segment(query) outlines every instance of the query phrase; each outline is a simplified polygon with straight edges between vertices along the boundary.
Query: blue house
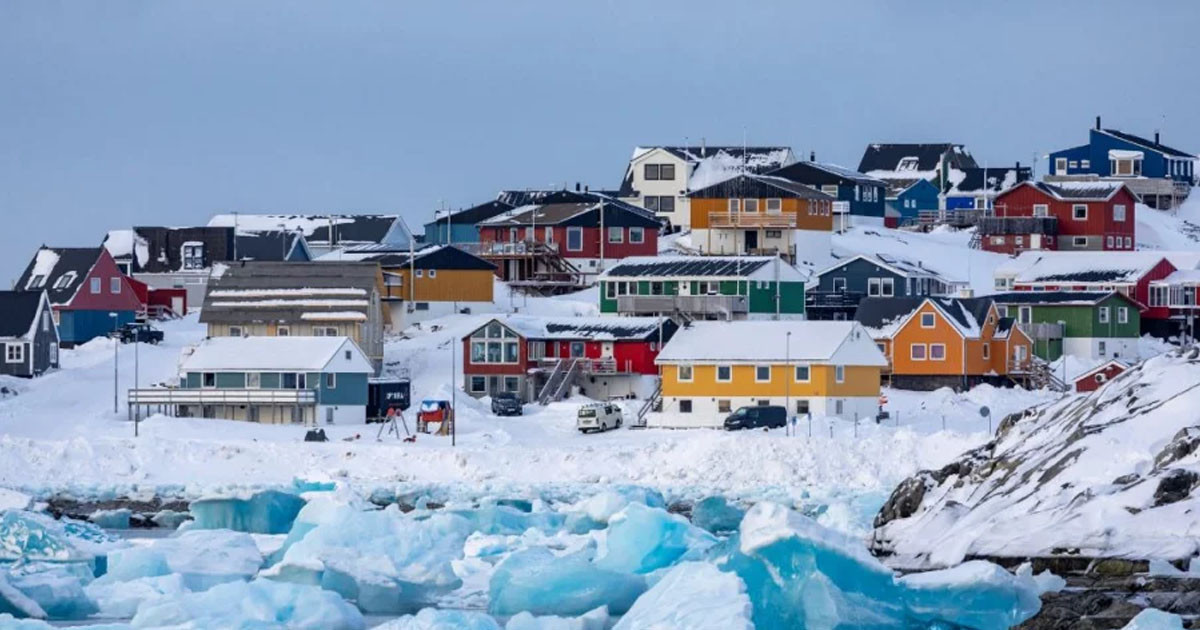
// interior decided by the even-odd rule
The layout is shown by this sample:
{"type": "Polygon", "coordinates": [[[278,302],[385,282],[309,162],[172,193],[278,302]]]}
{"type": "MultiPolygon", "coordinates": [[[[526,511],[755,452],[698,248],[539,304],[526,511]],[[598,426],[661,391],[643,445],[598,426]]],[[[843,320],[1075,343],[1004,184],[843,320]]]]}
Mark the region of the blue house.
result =
{"type": "Polygon", "coordinates": [[[863,297],[918,297],[951,295],[965,283],[952,281],[925,267],[922,263],[886,254],[868,255],[861,254],[838,262],[817,274],[815,283],[809,286],[806,293],[805,310],[808,320],[850,320],[863,297]]]}
{"type": "Polygon", "coordinates": [[[855,216],[883,218],[887,183],[855,171],[830,164],[815,162],[815,154],[810,161],[797,162],[769,172],[768,175],[780,177],[814,188],[848,205],[850,214],[855,216]]]}
{"type": "Polygon", "coordinates": [[[906,180],[899,179],[890,180],[886,195],[886,209],[889,215],[894,215],[898,225],[917,221],[921,211],[937,211],[939,207],[939,192],[937,186],[929,180],[919,178],[906,180]]]}
{"type": "Polygon", "coordinates": [[[439,213],[433,221],[424,224],[424,243],[435,245],[474,243],[479,241],[478,231],[476,227],[478,223],[512,210],[515,207],[501,200],[493,200],[468,208],[446,213],[439,213]]]}
{"type": "Polygon", "coordinates": [[[1112,129],[1102,129],[1101,119],[1097,116],[1095,127],[1089,131],[1089,143],[1050,153],[1050,179],[1112,178],[1122,180],[1151,207],[1162,209],[1174,207],[1185,197],[1197,180],[1196,166],[1197,156],[1162,144],[1158,132],[1152,140],[1112,129]]]}
{"type": "Polygon", "coordinates": [[[1002,191],[1032,178],[1032,170],[1028,167],[1021,167],[1018,161],[1015,167],[997,168],[967,168],[950,170],[944,194],[945,198],[945,207],[948,211],[968,209],[976,209],[980,210],[992,208],[994,198],[1002,191]]]}

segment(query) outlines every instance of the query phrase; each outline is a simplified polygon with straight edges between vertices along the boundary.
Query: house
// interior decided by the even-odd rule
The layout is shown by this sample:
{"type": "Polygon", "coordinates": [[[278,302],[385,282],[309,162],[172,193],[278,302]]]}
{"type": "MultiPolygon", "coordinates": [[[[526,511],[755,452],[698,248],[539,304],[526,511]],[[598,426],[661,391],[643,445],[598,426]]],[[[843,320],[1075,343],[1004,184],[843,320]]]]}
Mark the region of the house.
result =
{"type": "Polygon", "coordinates": [[[646,379],[657,376],[658,370],[654,362],[664,343],[670,340],[678,327],[666,317],[600,318],[579,317],[547,318],[517,315],[491,319],[462,338],[465,389],[471,396],[480,397],[502,392],[517,392],[525,402],[538,401],[544,403],[563,398],[574,387],[593,399],[619,398],[649,394],[654,388],[652,383],[647,387],[646,379]]]}
{"type": "Polygon", "coordinates": [[[384,283],[383,298],[390,314],[389,324],[392,330],[401,331],[416,323],[458,312],[489,309],[494,305],[495,265],[456,246],[444,245],[427,246],[414,252],[396,251],[381,245],[373,245],[332,252],[318,259],[319,262],[361,261],[377,263],[382,271],[384,283]]]}
{"type": "Polygon", "coordinates": [[[780,146],[702,146],[655,146],[635,148],[617,194],[619,198],[650,210],[674,228],[689,229],[691,217],[689,192],[704,188],[739,174],[761,174],[796,162],[791,148],[780,146]]]}
{"type": "Polygon", "coordinates": [[[478,223],[512,210],[514,206],[497,199],[456,211],[437,212],[433,221],[424,224],[424,235],[423,242],[428,245],[475,243],[479,241],[478,223]]]}
{"type": "Polygon", "coordinates": [[[657,255],[659,220],[642,208],[612,199],[595,197],[593,201],[558,202],[524,205],[478,223],[479,247],[474,253],[498,266],[498,277],[517,286],[576,289],[591,283],[611,263],[629,256],[652,256],[657,255]]]}
{"type": "Polygon", "coordinates": [[[988,168],[976,168],[951,169],[943,192],[945,209],[949,211],[964,210],[985,210],[993,208],[995,199],[998,194],[1032,178],[1032,169],[1028,167],[1021,167],[1019,161],[1014,167],[988,168]]]}
{"type": "Polygon", "coordinates": [[[1034,343],[1034,354],[1047,361],[1053,361],[1065,354],[1084,360],[1137,357],[1141,322],[1140,305],[1121,293],[1114,292],[1017,291],[988,296],[996,302],[1001,316],[1014,318],[1018,326],[1034,343]]]}
{"type": "Polygon", "coordinates": [[[991,214],[977,220],[979,246],[984,250],[1009,254],[1032,250],[1132,251],[1136,248],[1136,227],[1135,204],[1139,201],[1123,183],[1098,181],[1080,182],[1030,182],[1026,181],[996,196],[991,214]]]}
{"type": "Polygon", "coordinates": [[[1090,392],[1098,389],[1108,382],[1128,369],[1129,365],[1121,361],[1115,360],[1110,360],[1080,375],[1074,379],[1074,388],[1076,392],[1090,392]]]}
{"type": "Polygon", "coordinates": [[[15,285],[16,291],[46,292],[54,314],[60,342],[65,347],[71,347],[111,333],[137,318],[143,307],[130,282],[122,273],[107,250],[102,247],[80,248],[52,248],[43,246],[37,252],[15,285]]]}
{"type": "Polygon", "coordinates": [[[922,265],[920,261],[913,261],[887,254],[857,255],[836,263],[816,275],[816,284],[806,295],[806,312],[809,320],[851,320],[862,297],[914,297],[950,295],[958,291],[966,283],[950,281],[922,265]]]}
{"type": "Polygon", "coordinates": [[[887,181],[923,179],[933,182],[938,191],[945,190],[950,180],[951,169],[961,170],[979,166],[961,144],[943,143],[912,143],[890,144],[875,143],[868,146],[859,163],[857,171],[873,178],[887,181]]]}
{"type": "Polygon", "coordinates": [[[993,300],[989,298],[912,297],[903,298],[863,298],[855,314],[855,319],[865,327],[891,362],[887,377],[892,385],[902,389],[931,390],[943,387],[966,389],[981,383],[1008,385],[1027,377],[1032,367],[1032,342],[1014,323],[1012,318],[1001,317],[993,300]]]}
{"type": "Polygon", "coordinates": [[[349,214],[306,215],[298,214],[251,214],[232,213],[214,215],[208,223],[208,227],[220,227],[233,228],[238,233],[262,233],[275,231],[303,235],[312,258],[340,248],[372,244],[385,244],[400,248],[409,248],[410,235],[401,218],[395,215],[349,214]]]}
{"type": "Polygon", "coordinates": [[[1159,133],[1155,132],[1153,140],[1116,130],[1102,128],[1101,118],[1097,116],[1094,128],[1090,130],[1087,144],[1049,153],[1051,173],[1046,179],[1051,182],[1101,179],[1123,182],[1151,208],[1171,209],[1183,201],[1197,182],[1197,156],[1162,144],[1159,133]]]}
{"type": "Polygon", "coordinates": [[[43,291],[0,291],[0,350],[4,359],[0,363],[0,375],[5,375],[29,378],[38,376],[59,366],[59,344],[58,331],[47,294],[43,291]]]}
{"type": "Polygon", "coordinates": [[[898,227],[919,222],[923,213],[928,214],[939,212],[940,194],[937,186],[928,180],[920,178],[887,179],[886,206],[885,213],[894,213],[896,225],[888,227],[898,227]]]}
{"type": "Polygon", "coordinates": [[[998,266],[995,271],[995,285],[998,291],[1022,291],[1104,293],[1115,291],[1131,299],[1142,308],[1140,316],[1141,333],[1167,338],[1179,332],[1179,320],[1172,320],[1170,301],[1170,287],[1163,281],[1177,269],[1166,254],[1151,252],[1109,252],[1102,256],[1084,252],[1025,252],[1014,259],[998,266]]]}
{"type": "Polygon", "coordinates": [[[353,424],[365,422],[368,397],[368,380],[374,371],[366,355],[351,339],[343,336],[313,337],[230,337],[210,338],[185,351],[181,360],[178,386],[136,389],[129,392],[129,407],[140,414],[141,408],[164,408],[170,416],[215,418],[274,424],[353,424]]]}
{"type": "Polygon", "coordinates": [[[649,426],[722,428],[725,415],[745,405],[785,405],[790,414],[838,417],[843,419],[874,418],[880,407],[880,372],[888,363],[864,329],[855,322],[774,321],[745,322],[695,322],[677,332],[657,359],[662,375],[662,413],[648,419],[649,426]]]}
{"type": "Polygon", "coordinates": [[[207,326],[208,337],[295,337],[306,336],[349,337],[361,348],[378,372],[383,360],[383,334],[391,320],[388,306],[383,299],[384,281],[378,264],[371,262],[243,262],[231,265],[212,285],[205,298],[199,321],[207,326]]]}
{"type": "Polygon", "coordinates": [[[834,198],[807,186],[780,177],[748,174],[737,176],[689,193],[693,246],[706,255],[781,255],[791,261],[828,258],[833,225],[832,206],[834,198]]]}
{"type": "Polygon", "coordinates": [[[770,172],[769,175],[779,177],[814,188],[832,197],[835,201],[835,215],[841,207],[846,208],[851,216],[874,219],[881,224],[884,213],[887,183],[840,166],[816,162],[814,153],[808,161],[800,161],[770,172]]]}
{"type": "Polygon", "coordinates": [[[600,313],[630,316],[663,315],[684,321],[696,319],[798,319],[805,315],[805,284],[809,275],[776,256],[721,257],[717,256],[626,257],[600,275],[600,313]]]}

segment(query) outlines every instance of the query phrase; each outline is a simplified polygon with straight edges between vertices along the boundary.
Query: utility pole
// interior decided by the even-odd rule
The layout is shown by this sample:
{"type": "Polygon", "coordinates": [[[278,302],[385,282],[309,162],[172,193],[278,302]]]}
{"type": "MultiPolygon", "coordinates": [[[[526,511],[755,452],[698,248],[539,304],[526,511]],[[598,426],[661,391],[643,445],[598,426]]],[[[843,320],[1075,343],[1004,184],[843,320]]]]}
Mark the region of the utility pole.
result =
{"type": "MultiPolygon", "coordinates": [[[[140,341],[135,334],[134,340],[135,350],[135,365],[134,384],[133,389],[138,390],[140,380],[139,361],[139,351],[140,341]]],[[[140,415],[135,414],[134,420],[135,432],[135,437],[138,437],[140,415]]]]}
{"type": "Polygon", "coordinates": [[[110,312],[109,315],[113,323],[113,333],[112,338],[114,342],[114,353],[113,366],[114,370],[113,391],[113,411],[115,415],[118,411],[118,389],[119,385],[118,368],[118,362],[120,341],[117,328],[118,316],[117,312],[110,312]]]}
{"type": "Polygon", "coordinates": [[[456,377],[457,367],[455,358],[456,354],[455,349],[455,340],[452,336],[450,345],[451,347],[451,373],[452,393],[451,408],[450,412],[451,416],[451,427],[452,447],[456,447],[457,407],[456,396],[457,392],[456,377]]]}

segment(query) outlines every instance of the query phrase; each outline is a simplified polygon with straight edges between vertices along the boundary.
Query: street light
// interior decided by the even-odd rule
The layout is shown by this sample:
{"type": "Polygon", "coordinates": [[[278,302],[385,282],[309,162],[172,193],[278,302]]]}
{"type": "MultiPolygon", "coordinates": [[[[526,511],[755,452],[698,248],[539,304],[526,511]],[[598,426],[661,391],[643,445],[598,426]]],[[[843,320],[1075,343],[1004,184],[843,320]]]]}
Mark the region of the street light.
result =
{"type": "Polygon", "coordinates": [[[118,313],[114,312],[109,312],[109,316],[113,322],[113,330],[112,337],[114,341],[114,369],[113,410],[114,414],[118,413],[118,351],[120,343],[117,326],[118,318],[118,313]]]}

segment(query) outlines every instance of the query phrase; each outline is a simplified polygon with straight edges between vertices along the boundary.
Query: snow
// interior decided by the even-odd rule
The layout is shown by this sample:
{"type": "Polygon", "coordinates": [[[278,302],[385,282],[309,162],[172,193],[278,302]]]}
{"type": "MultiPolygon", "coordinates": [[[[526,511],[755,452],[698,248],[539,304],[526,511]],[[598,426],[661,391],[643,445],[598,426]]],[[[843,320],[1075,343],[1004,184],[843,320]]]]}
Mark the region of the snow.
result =
{"type": "Polygon", "coordinates": [[[746,152],[744,161],[742,155],[733,155],[722,150],[718,150],[703,157],[693,154],[687,159],[695,165],[688,180],[688,191],[695,191],[729,179],[743,173],[755,173],[773,169],[788,164],[791,158],[791,149],[779,148],[768,152],[746,152]]]}
{"type": "Polygon", "coordinates": [[[42,288],[46,288],[46,283],[50,278],[60,258],[59,253],[47,248],[43,248],[38,250],[35,256],[34,262],[29,274],[29,279],[24,289],[26,290],[42,288]]]}
{"type": "Polygon", "coordinates": [[[1003,266],[999,271],[1005,275],[1014,275],[1016,282],[1058,282],[1082,284],[1087,282],[1071,280],[1071,276],[1096,272],[1108,272],[1116,274],[1115,278],[1101,281],[1105,284],[1134,282],[1163,260],[1165,254],[1158,252],[1104,252],[1104,256],[1098,256],[1093,252],[1024,252],[1011,262],[1003,266]]]}
{"type": "Polygon", "coordinates": [[[887,361],[860,324],[850,321],[755,321],[719,322],[697,321],[677,331],[658,356],[658,362],[715,361],[744,362],[782,361],[835,363],[841,365],[887,366],[887,361]]]}
{"type": "Polygon", "coordinates": [[[673,567],[649,590],[641,596],[615,626],[612,630],[664,630],[668,629],[713,630],[753,630],[755,626],[751,619],[751,605],[745,585],[737,575],[719,570],[714,565],[698,562],[686,562],[673,567]]]}
{"type": "Polygon", "coordinates": [[[309,308],[321,307],[336,308],[351,308],[355,307],[366,308],[370,305],[367,300],[338,299],[300,299],[296,300],[278,299],[265,299],[263,300],[231,301],[213,301],[209,305],[213,307],[254,308],[302,307],[309,308]]]}
{"type": "Polygon", "coordinates": [[[1108,155],[1110,159],[1144,159],[1144,151],[1130,150],[1110,149],[1108,155]]]}
{"type": "Polygon", "coordinates": [[[207,295],[214,298],[221,297],[285,297],[296,296],[300,297],[309,296],[367,296],[367,290],[359,288],[297,288],[275,289],[219,289],[209,291],[207,295]]]}
{"type": "Polygon", "coordinates": [[[591,340],[596,341],[611,341],[629,339],[641,339],[656,331],[669,320],[664,317],[589,317],[549,318],[524,315],[511,315],[498,320],[527,339],[591,340]]]}
{"type": "Polygon", "coordinates": [[[1141,612],[1121,630],[1183,630],[1183,625],[1182,620],[1179,616],[1154,609],[1146,609],[1141,612]]]}
{"type": "Polygon", "coordinates": [[[351,349],[356,360],[349,364],[339,364],[335,371],[363,373],[373,372],[361,351],[347,337],[312,337],[286,336],[282,337],[216,337],[208,339],[197,345],[191,354],[183,358],[180,364],[180,372],[227,371],[300,371],[321,372],[338,357],[343,348],[351,349]]]}
{"type": "Polygon", "coordinates": [[[309,238],[317,229],[354,222],[354,217],[340,217],[324,215],[243,214],[216,214],[208,222],[208,227],[236,227],[240,233],[247,233],[281,231],[292,232],[300,231],[309,238]]]}
{"type": "MultiPolygon", "coordinates": [[[[858,254],[872,255],[883,254],[921,261],[924,267],[953,283],[969,286],[978,296],[994,292],[994,270],[1006,261],[1012,260],[1009,256],[970,248],[971,232],[963,230],[958,231],[943,227],[924,233],[855,224],[843,233],[835,233],[832,237],[833,253],[843,259],[858,254]]],[[[823,269],[836,261],[826,258],[818,261],[814,255],[814,269],[823,269]]]]}
{"type": "Polygon", "coordinates": [[[368,318],[365,313],[352,311],[330,311],[328,312],[303,312],[299,318],[303,321],[366,321],[368,318]]]}

